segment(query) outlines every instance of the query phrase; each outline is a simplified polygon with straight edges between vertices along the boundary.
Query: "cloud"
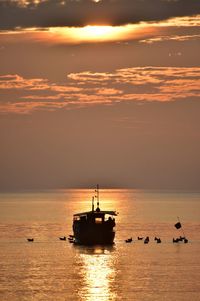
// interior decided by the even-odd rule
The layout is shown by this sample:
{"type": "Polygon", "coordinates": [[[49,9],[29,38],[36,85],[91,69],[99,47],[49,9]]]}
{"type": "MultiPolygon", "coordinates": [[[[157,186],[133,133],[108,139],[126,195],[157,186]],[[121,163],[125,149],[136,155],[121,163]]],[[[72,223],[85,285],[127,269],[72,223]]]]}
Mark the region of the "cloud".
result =
{"type": "Polygon", "coordinates": [[[0,88],[3,89],[30,89],[41,90],[45,90],[47,87],[47,80],[41,79],[25,79],[22,77],[16,74],[14,75],[8,75],[0,76],[0,88]]]}
{"type": "Polygon", "coordinates": [[[195,35],[196,34],[192,35],[179,35],[163,36],[159,36],[147,39],[142,40],[139,42],[144,43],[151,44],[156,42],[171,41],[179,41],[179,42],[195,40],[200,40],[200,33],[199,35],[195,35]]]}
{"type": "Polygon", "coordinates": [[[104,96],[109,95],[115,95],[122,94],[123,92],[119,90],[111,88],[103,88],[99,90],[98,88],[97,93],[101,95],[106,95],[104,96]]]}
{"type": "Polygon", "coordinates": [[[151,22],[151,27],[152,25],[154,29],[154,33],[152,29],[152,33],[151,37],[148,37],[144,39],[143,40],[141,36],[140,42],[143,43],[151,44],[157,42],[173,41],[182,42],[186,41],[197,40],[197,42],[200,38],[200,15],[199,15],[194,16],[180,17],[171,18],[167,20],[159,22],[152,24],[151,22]],[[157,28],[158,30],[155,29],[157,28]]]}
{"type": "Polygon", "coordinates": [[[37,110],[54,110],[62,108],[67,109],[99,104],[113,104],[121,102],[150,102],[154,101],[159,102],[174,101],[187,98],[200,100],[200,67],[192,67],[188,68],[182,67],[135,67],[133,68],[125,68],[110,72],[94,73],[88,71],[68,74],[67,78],[65,83],[54,83],[44,79],[27,79],[17,75],[4,75],[0,76],[0,86],[2,93],[0,100],[1,107],[0,108],[1,113],[10,112],[21,113],[25,113],[37,110]]]}
{"type": "Polygon", "coordinates": [[[80,27],[90,24],[107,24],[116,26],[121,25],[141,22],[146,21],[158,21],[168,19],[172,17],[189,16],[200,13],[200,0],[144,0],[104,0],[100,1],[84,0],[75,1],[77,0],[62,0],[58,1],[52,0],[37,1],[31,0],[22,1],[18,0],[1,0],[0,5],[0,30],[16,29],[17,27],[24,28],[36,27],[38,28],[71,26],[80,27]]]}
{"type": "Polygon", "coordinates": [[[54,83],[49,83],[47,79],[42,79],[38,78],[28,79],[22,77],[16,74],[12,75],[4,75],[0,76],[0,89],[5,90],[15,89],[16,90],[24,89],[22,90],[32,91],[36,90],[41,91],[45,91],[50,90],[48,91],[63,92],[69,93],[73,92],[77,92],[81,90],[81,88],[76,87],[59,85],[54,83]]]}

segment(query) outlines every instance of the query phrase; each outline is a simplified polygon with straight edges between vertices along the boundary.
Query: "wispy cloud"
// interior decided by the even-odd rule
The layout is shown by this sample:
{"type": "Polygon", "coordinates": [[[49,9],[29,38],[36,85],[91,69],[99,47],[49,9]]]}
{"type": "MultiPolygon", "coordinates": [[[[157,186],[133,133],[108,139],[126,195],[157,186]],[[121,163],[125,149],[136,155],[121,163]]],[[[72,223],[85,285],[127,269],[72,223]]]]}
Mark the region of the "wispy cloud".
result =
{"type": "Polygon", "coordinates": [[[40,78],[34,79],[25,79],[22,77],[16,74],[12,75],[6,75],[0,76],[0,88],[3,89],[27,89],[32,90],[30,89],[39,90],[45,90],[48,88],[47,81],[48,80],[42,79],[38,79],[40,78]]]}
{"type": "Polygon", "coordinates": [[[200,38],[200,15],[196,15],[194,16],[180,17],[172,18],[168,20],[152,24],[155,30],[152,35],[151,37],[148,37],[144,39],[141,38],[140,41],[142,43],[147,43],[149,44],[157,42],[172,41],[182,42],[184,41],[199,40],[200,38]],[[157,28],[158,30],[155,29],[157,28]]]}
{"type": "Polygon", "coordinates": [[[139,42],[144,43],[151,44],[156,42],[171,41],[179,41],[179,42],[195,40],[200,40],[200,34],[196,35],[197,34],[192,34],[188,35],[173,35],[159,36],[142,40],[139,42]]]}
{"type": "Polygon", "coordinates": [[[45,79],[26,79],[18,75],[8,75],[0,76],[0,88],[2,89],[1,106],[1,112],[12,112],[26,113],[31,111],[44,109],[49,110],[54,110],[60,108],[68,108],[100,104],[114,104],[120,102],[129,102],[133,101],[140,102],[156,101],[160,102],[165,101],[174,101],[178,99],[191,98],[195,98],[199,99],[200,95],[200,67],[185,68],[165,67],[137,67],[133,68],[126,68],[117,70],[113,73],[105,72],[100,73],[84,72],[68,74],[67,79],[65,83],[52,83],[45,79]]]}
{"type": "Polygon", "coordinates": [[[12,75],[4,75],[0,76],[0,89],[8,90],[12,89],[28,91],[32,90],[45,91],[50,90],[48,91],[62,92],[69,93],[73,92],[77,92],[81,90],[82,89],[74,86],[67,86],[59,85],[54,83],[50,83],[47,79],[43,79],[37,78],[29,79],[23,78],[23,77],[16,74],[12,75]]]}

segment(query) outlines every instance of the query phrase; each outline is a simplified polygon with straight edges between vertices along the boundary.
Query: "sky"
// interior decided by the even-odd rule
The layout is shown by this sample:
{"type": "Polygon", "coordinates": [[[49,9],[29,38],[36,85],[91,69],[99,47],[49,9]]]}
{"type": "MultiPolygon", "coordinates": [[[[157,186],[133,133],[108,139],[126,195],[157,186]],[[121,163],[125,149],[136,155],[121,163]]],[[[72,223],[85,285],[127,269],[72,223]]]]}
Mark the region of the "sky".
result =
{"type": "Polygon", "coordinates": [[[32,189],[46,189],[80,187],[93,187],[98,183],[103,187],[147,189],[194,190],[200,189],[200,43],[200,0],[26,0],[0,0],[0,139],[1,143],[0,160],[0,191],[12,191],[32,189]]]}

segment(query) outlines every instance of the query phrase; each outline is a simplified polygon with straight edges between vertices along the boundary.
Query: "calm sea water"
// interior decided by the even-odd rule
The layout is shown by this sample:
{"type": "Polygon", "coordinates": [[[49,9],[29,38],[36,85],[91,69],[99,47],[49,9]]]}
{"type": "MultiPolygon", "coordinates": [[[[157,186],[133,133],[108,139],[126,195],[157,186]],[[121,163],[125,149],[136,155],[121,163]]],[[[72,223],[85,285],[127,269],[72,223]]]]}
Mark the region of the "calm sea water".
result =
{"type": "Polygon", "coordinates": [[[87,210],[91,208],[91,199],[94,194],[93,190],[62,190],[58,191],[36,192],[0,194],[0,301],[28,300],[45,301],[62,301],[66,300],[75,301],[105,301],[130,300],[144,301],[148,300],[187,301],[200,301],[200,193],[185,193],[151,192],[128,190],[101,190],[101,209],[117,210],[120,214],[116,218],[117,223],[115,245],[111,247],[87,247],[75,246],[65,241],[60,241],[57,237],[72,234],[72,217],[73,213],[87,210]],[[174,226],[178,216],[180,217],[185,234],[189,240],[188,244],[181,243],[177,244],[172,244],[172,238],[183,234],[181,229],[177,230],[174,226]],[[137,236],[150,236],[150,243],[146,245],[141,241],[136,240],[137,236]],[[162,244],[156,244],[153,236],[159,236],[162,240],[162,244]],[[132,236],[134,241],[130,244],[126,244],[124,240],[132,236]],[[26,241],[26,237],[34,237],[35,241],[31,244],[26,241]]]}

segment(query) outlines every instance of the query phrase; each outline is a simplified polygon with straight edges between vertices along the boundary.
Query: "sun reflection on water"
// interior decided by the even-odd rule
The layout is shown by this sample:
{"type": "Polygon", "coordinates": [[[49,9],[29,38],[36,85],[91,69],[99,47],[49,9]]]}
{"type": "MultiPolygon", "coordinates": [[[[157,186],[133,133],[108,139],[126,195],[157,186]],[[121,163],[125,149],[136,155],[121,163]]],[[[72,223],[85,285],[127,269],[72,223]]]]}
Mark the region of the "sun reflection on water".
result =
{"type": "Polygon", "coordinates": [[[114,286],[113,286],[116,274],[116,270],[115,270],[113,257],[111,253],[111,249],[106,249],[99,247],[95,247],[88,252],[84,254],[80,254],[81,268],[80,272],[83,279],[83,286],[79,293],[80,297],[82,301],[105,301],[112,300],[112,301],[116,300],[116,295],[114,290],[114,286]]]}

